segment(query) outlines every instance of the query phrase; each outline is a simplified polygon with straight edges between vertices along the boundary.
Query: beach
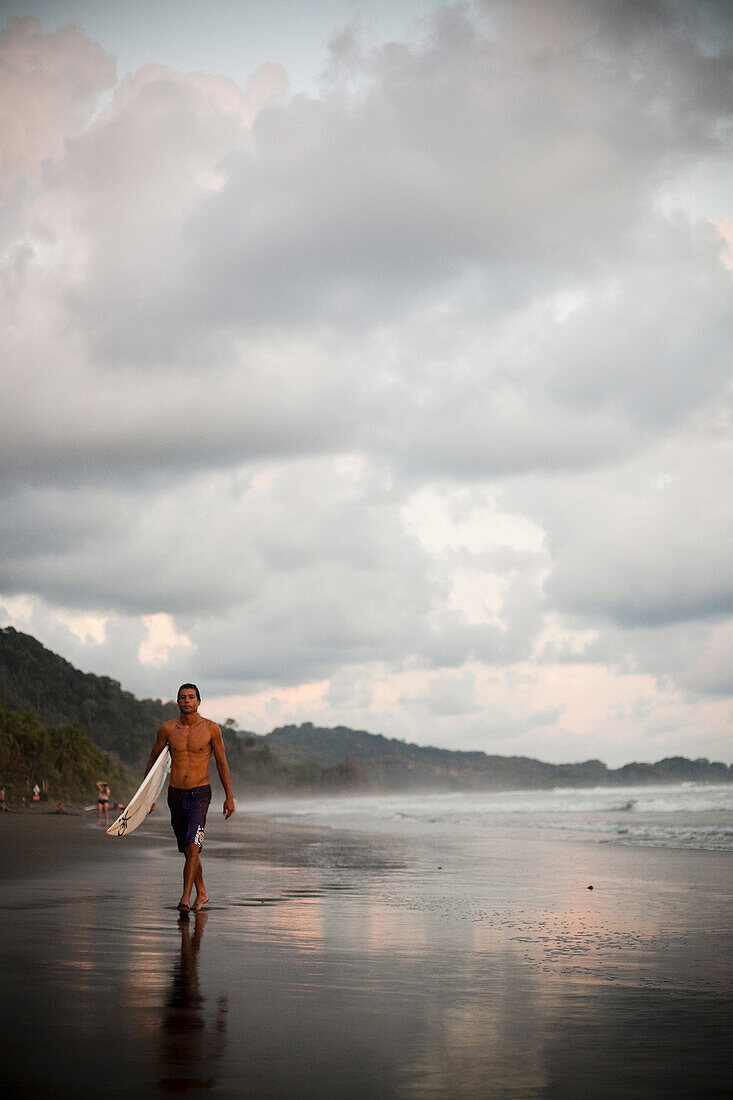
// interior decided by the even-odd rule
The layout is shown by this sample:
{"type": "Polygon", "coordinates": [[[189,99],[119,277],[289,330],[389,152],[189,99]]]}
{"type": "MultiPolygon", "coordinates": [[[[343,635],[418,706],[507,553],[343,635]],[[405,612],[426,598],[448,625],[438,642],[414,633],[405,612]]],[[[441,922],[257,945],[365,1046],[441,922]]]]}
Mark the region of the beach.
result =
{"type": "MultiPolygon", "coordinates": [[[[88,815],[2,814],[2,983],[3,1085],[8,1095],[202,1095],[284,1097],[721,1097],[729,1093],[733,977],[730,909],[733,865],[730,850],[635,843],[527,819],[521,828],[511,813],[474,827],[475,807],[464,828],[449,822],[459,800],[430,818],[405,812],[390,818],[383,803],[363,801],[332,813],[328,803],[243,806],[229,823],[221,819],[215,794],[202,858],[211,903],[203,913],[182,919],[176,911],[182,866],[162,806],[132,837],[109,838],[88,815]]],[[[697,832],[711,827],[704,813],[695,814],[697,832]]]]}

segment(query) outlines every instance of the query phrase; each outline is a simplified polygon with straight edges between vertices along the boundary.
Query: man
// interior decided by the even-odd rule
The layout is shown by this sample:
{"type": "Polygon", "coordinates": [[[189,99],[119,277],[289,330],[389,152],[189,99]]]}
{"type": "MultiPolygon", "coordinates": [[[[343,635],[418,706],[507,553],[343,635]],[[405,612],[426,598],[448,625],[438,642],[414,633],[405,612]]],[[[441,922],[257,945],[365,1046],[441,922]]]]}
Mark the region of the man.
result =
{"type": "Polygon", "coordinates": [[[183,878],[183,892],[177,908],[184,914],[191,910],[191,891],[195,884],[197,895],[192,909],[198,912],[209,899],[203,881],[200,852],[203,845],[206,817],[211,797],[209,781],[209,763],[213,752],[219,776],[225,791],[223,813],[226,820],[235,812],[231,779],[220,728],[216,723],[199,715],[200,694],[196,685],[188,683],[179,688],[177,699],[180,716],[164,723],[159,729],[146,769],[147,773],[167,744],[171,754],[171,770],[168,797],[172,826],[178,842],[178,850],[185,855],[183,878]]]}

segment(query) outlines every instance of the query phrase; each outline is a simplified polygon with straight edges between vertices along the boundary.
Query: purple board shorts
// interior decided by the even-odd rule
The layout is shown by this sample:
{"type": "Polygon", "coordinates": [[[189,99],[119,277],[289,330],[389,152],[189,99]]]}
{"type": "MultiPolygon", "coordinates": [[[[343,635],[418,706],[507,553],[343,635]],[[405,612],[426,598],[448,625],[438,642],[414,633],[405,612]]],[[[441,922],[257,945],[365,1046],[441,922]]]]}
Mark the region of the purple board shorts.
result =
{"type": "Polygon", "coordinates": [[[203,846],[206,817],[212,795],[211,785],[206,785],[187,789],[168,787],[168,804],[171,815],[171,824],[177,840],[179,852],[184,853],[187,845],[196,844],[200,852],[203,846]]]}

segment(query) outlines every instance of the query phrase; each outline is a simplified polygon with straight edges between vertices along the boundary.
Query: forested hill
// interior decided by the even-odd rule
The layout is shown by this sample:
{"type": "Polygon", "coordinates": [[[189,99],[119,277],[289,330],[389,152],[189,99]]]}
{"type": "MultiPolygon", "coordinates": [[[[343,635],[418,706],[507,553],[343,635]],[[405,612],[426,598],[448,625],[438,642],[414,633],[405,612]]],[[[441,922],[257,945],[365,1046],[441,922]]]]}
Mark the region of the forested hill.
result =
{"type": "Polygon", "coordinates": [[[525,757],[510,757],[425,747],[343,727],[319,728],[305,722],[300,727],[288,726],[272,731],[265,739],[284,761],[296,762],[310,760],[331,768],[346,759],[358,762],[373,785],[380,789],[435,788],[451,790],[527,789],[560,786],[615,785],[693,781],[724,782],[733,780],[733,767],[703,759],[692,760],[682,757],[672,757],[653,763],[630,763],[614,771],[598,760],[556,765],[525,757]]]}
{"type": "MultiPolygon", "coordinates": [[[[28,793],[29,778],[37,779],[54,797],[76,798],[79,790],[86,799],[96,794],[93,778],[105,772],[114,779],[116,797],[129,793],[130,777],[97,751],[113,755],[138,776],[146,762],[157,729],[167,719],[179,715],[176,703],[150,699],[138,700],[113,679],[81,672],[63,658],[48,650],[33,637],[10,628],[0,629],[0,768],[0,780],[15,798],[28,793]]],[[[221,729],[236,791],[261,794],[295,790],[302,792],[342,791],[368,788],[369,782],[361,768],[350,760],[326,768],[314,762],[284,762],[261,737],[225,726],[221,729]]]]}
{"type": "MultiPolygon", "coordinates": [[[[149,755],[157,727],[179,713],[175,702],[164,703],[158,698],[138,699],[114,680],[77,669],[29,635],[8,627],[0,630],[0,714],[4,714],[4,725],[0,723],[0,780],[15,794],[27,793],[29,777],[45,782],[50,792],[72,798],[71,789],[85,789],[85,799],[97,793],[90,776],[106,770],[114,778],[114,795],[128,792],[130,778],[91,750],[95,747],[119,760],[139,776],[149,755]]],[[[262,794],[296,790],[302,792],[359,790],[370,787],[364,773],[353,761],[339,762],[332,767],[322,767],[314,761],[297,762],[281,760],[263,738],[225,725],[222,729],[234,786],[239,792],[262,794]]]]}
{"type": "Polygon", "coordinates": [[[50,651],[31,636],[8,627],[0,630],[0,702],[13,711],[32,711],[41,722],[53,726],[76,722],[85,728],[93,742],[106,752],[110,752],[137,771],[146,762],[155,733],[164,720],[179,714],[175,703],[149,699],[139,700],[113,679],[79,671],[66,660],[50,651]]]}
{"type": "Polygon", "coordinates": [[[0,706],[0,782],[5,789],[8,802],[15,808],[31,798],[32,789],[37,783],[41,790],[41,800],[45,807],[60,802],[96,802],[98,781],[105,780],[111,785],[113,803],[129,798],[137,786],[137,779],[132,776],[116,761],[94,744],[80,725],[69,723],[58,726],[50,726],[40,722],[32,712],[17,713],[0,706]]]}
{"type": "MultiPolygon", "coordinates": [[[[236,730],[226,723],[222,730],[232,774],[238,789],[259,793],[283,791],[443,789],[448,790],[485,790],[690,781],[723,782],[733,780],[733,768],[721,763],[675,757],[652,763],[633,763],[612,771],[599,760],[555,765],[524,757],[511,757],[424,747],[345,727],[319,728],[310,723],[276,729],[264,737],[236,730]]],[[[0,704],[14,712],[31,712],[42,725],[52,727],[72,725],[82,726],[93,743],[138,773],[146,761],[155,732],[163,721],[178,714],[176,703],[150,699],[138,700],[113,679],[84,673],[28,635],[9,627],[0,630],[0,704]]]]}

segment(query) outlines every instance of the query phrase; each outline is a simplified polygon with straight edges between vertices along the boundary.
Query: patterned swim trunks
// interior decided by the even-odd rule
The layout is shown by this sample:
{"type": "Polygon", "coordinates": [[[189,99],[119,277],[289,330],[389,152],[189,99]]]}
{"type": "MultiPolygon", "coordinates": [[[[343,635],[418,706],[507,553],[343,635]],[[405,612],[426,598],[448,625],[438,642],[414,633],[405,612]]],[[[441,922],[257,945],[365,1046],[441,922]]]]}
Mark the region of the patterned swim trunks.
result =
{"type": "Polygon", "coordinates": [[[177,840],[179,852],[184,853],[187,845],[196,844],[200,852],[203,846],[206,817],[212,795],[211,786],[206,785],[187,789],[168,787],[168,804],[171,815],[171,824],[177,840]]]}

